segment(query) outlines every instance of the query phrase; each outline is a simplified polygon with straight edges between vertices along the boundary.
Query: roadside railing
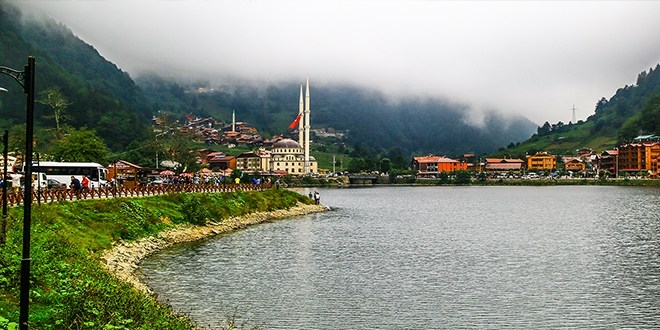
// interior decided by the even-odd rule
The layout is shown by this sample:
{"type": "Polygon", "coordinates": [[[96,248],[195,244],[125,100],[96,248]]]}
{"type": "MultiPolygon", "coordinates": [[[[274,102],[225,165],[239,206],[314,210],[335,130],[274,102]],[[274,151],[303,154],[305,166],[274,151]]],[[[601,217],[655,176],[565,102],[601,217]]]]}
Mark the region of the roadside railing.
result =
{"type": "MultiPolygon", "coordinates": [[[[131,187],[104,187],[92,189],[83,189],[76,191],[64,188],[42,189],[32,189],[33,202],[41,202],[68,201],[92,199],[147,196],[186,192],[209,193],[235,192],[238,191],[262,191],[271,187],[270,183],[263,184],[187,184],[165,185],[151,185],[131,187]]],[[[8,192],[7,197],[7,204],[11,206],[20,205],[24,200],[25,193],[22,190],[17,192],[8,192]]]]}

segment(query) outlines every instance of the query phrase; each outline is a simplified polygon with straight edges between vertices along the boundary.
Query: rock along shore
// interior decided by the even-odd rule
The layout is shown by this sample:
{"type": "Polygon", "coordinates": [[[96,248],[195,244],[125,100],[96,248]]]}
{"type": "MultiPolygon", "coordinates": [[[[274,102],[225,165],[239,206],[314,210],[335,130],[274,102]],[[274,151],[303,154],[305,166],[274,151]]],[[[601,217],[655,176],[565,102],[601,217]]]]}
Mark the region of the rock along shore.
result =
{"type": "Polygon", "coordinates": [[[300,203],[291,208],[265,212],[257,212],[225,219],[218,223],[211,222],[204,226],[182,225],[160,233],[154,237],[147,237],[131,242],[118,242],[113,248],[103,252],[101,258],[102,265],[112,274],[143,292],[152,295],[153,293],[149,287],[138,278],[137,273],[140,262],[148,256],[163,249],[182,243],[195,241],[236,230],[247,226],[279,219],[319,212],[328,211],[327,207],[320,205],[311,205],[300,203]]]}

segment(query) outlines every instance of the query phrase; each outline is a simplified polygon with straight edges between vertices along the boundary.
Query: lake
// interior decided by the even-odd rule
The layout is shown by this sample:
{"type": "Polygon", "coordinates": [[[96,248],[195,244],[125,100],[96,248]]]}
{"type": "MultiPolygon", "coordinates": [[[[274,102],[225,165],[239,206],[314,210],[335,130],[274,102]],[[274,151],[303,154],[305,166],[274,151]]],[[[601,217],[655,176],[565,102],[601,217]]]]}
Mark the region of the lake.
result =
{"type": "MultiPolygon", "coordinates": [[[[659,328],[660,318],[660,189],[651,187],[565,186],[531,187],[482,187],[478,186],[389,187],[319,189],[322,204],[332,207],[332,211],[263,224],[203,241],[166,250],[147,259],[141,265],[145,281],[159,294],[159,298],[203,325],[217,326],[232,316],[263,329],[641,329],[659,328]]],[[[300,188],[299,193],[306,194],[311,190],[300,188]]]]}

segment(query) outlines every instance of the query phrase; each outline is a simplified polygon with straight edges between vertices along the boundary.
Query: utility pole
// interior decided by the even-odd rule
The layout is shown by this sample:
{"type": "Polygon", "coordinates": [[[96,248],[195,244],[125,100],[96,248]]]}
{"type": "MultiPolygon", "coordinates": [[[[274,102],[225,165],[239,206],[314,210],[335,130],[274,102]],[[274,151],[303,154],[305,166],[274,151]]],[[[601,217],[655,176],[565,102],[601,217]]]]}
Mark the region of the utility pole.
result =
{"type": "Polygon", "coordinates": [[[574,104],[573,103],[572,112],[572,119],[571,123],[574,124],[576,124],[576,109],[574,104]]]}

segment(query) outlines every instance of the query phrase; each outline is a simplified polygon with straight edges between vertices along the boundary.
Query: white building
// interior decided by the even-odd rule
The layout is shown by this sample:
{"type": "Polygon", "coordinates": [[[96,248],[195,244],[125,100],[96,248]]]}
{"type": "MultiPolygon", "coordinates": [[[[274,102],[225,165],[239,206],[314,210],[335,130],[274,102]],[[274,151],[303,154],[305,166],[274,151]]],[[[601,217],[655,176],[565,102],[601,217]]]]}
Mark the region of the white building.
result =
{"type": "MultiPolygon", "coordinates": [[[[306,157],[305,151],[299,143],[291,139],[283,139],[273,144],[270,162],[270,169],[273,171],[285,171],[289,174],[296,175],[305,175],[305,155],[306,157]]],[[[313,156],[309,156],[309,173],[318,173],[318,164],[313,156]]]]}

